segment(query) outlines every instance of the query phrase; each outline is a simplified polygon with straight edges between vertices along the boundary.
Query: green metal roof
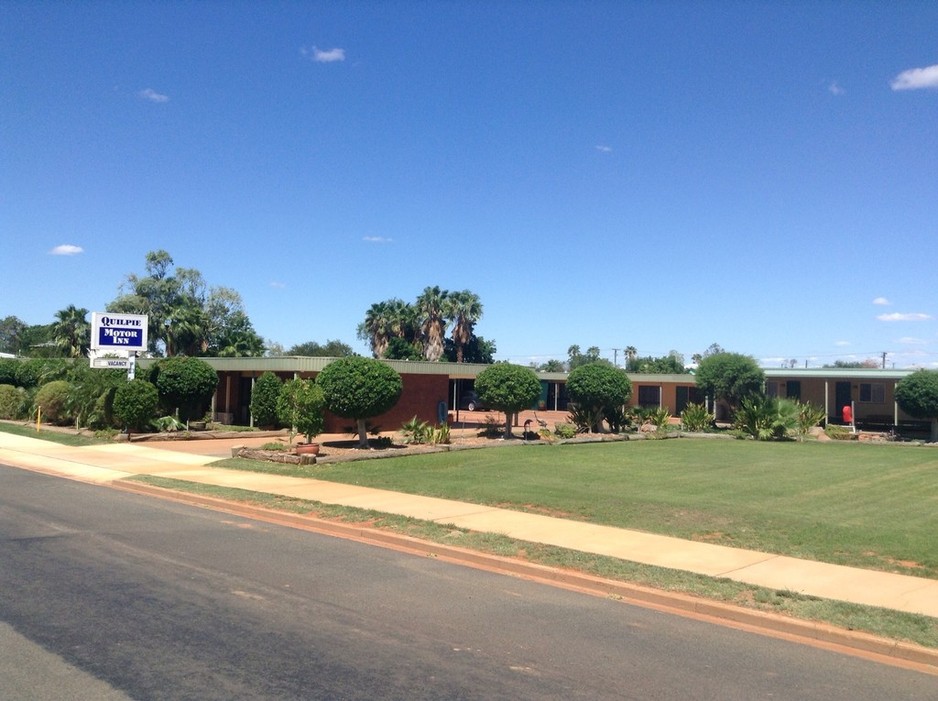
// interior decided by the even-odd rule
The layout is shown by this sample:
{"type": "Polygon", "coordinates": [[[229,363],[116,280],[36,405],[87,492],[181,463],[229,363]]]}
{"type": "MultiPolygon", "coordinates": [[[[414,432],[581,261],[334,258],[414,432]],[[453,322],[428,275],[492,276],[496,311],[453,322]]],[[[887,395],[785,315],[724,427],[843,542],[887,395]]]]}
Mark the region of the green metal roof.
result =
{"type": "MultiPolygon", "coordinates": [[[[318,372],[337,358],[319,357],[278,356],[274,357],[250,357],[230,358],[208,357],[202,359],[218,371],[236,372],[261,374],[266,371],[286,373],[301,373],[318,372]]],[[[915,371],[910,369],[822,368],[799,369],[777,368],[764,368],[766,379],[781,380],[809,379],[813,378],[835,380],[900,380],[915,371]]],[[[401,374],[444,375],[452,379],[473,379],[491,365],[482,364],[393,360],[381,360],[401,374]]],[[[631,381],[638,384],[695,384],[694,374],[627,373],[631,381]]],[[[567,372],[536,372],[540,380],[558,382],[565,382],[568,376],[567,372]]],[[[158,360],[153,358],[142,358],[137,361],[143,368],[158,360]]]]}

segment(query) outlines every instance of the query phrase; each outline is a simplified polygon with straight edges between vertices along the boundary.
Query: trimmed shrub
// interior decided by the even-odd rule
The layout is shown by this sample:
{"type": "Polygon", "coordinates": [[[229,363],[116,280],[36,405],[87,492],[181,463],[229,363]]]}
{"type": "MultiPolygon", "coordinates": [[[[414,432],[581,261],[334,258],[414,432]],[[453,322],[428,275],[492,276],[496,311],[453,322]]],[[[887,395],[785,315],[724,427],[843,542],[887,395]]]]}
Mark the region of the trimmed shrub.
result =
{"type": "Polygon", "coordinates": [[[159,401],[159,395],[157,389],[148,381],[141,379],[135,379],[118,386],[115,392],[113,402],[113,416],[127,428],[129,434],[131,429],[139,429],[146,426],[155,414],[159,401]]]}
{"type": "Polygon", "coordinates": [[[938,371],[932,370],[919,370],[904,378],[897,384],[895,392],[896,401],[902,410],[916,418],[931,420],[931,441],[938,441],[938,371]]]}
{"type": "Polygon", "coordinates": [[[272,372],[268,371],[262,374],[254,383],[251,393],[250,409],[255,425],[265,427],[275,427],[278,423],[278,402],[283,384],[280,378],[272,372]]]}
{"type": "Polygon", "coordinates": [[[178,410],[180,420],[185,422],[203,415],[216,389],[218,380],[216,371],[206,362],[198,358],[177,356],[159,361],[151,371],[150,381],[155,385],[161,402],[169,409],[178,410]]]}
{"type": "Polygon", "coordinates": [[[475,380],[474,387],[481,400],[487,405],[504,413],[506,418],[504,432],[506,439],[511,437],[511,419],[514,414],[534,405],[540,396],[541,388],[540,382],[535,372],[531,368],[505,363],[498,363],[485,368],[475,380]]]}
{"type": "Polygon", "coordinates": [[[16,362],[15,377],[15,384],[20,387],[27,389],[39,386],[42,377],[45,364],[45,360],[33,358],[28,360],[16,362]]]}
{"type": "Polygon", "coordinates": [[[23,390],[10,384],[0,384],[0,419],[15,419],[20,418],[23,414],[23,406],[26,396],[23,390]]]}
{"type": "Polygon", "coordinates": [[[17,377],[17,368],[20,362],[16,360],[8,358],[0,358],[0,385],[18,386],[17,377]]]}
{"type": "Polygon", "coordinates": [[[41,408],[41,418],[50,424],[64,424],[69,422],[70,416],[67,409],[70,387],[69,382],[62,380],[56,380],[43,385],[36,394],[33,402],[34,408],[41,408]]]}
{"type": "Polygon", "coordinates": [[[366,420],[390,410],[397,402],[403,389],[402,377],[391,367],[375,359],[354,356],[338,359],[328,364],[317,377],[316,382],[323,390],[326,408],[338,416],[357,420],[359,447],[368,448],[366,420]]]}
{"type": "Polygon", "coordinates": [[[569,373],[567,385],[570,398],[576,405],[578,410],[587,413],[587,424],[590,431],[597,432],[601,430],[601,423],[607,416],[612,419],[610,423],[613,430],[619,429],[624,421],[624,412],[616,412],[617,408],[621,409],[632,394],[632,385],[625,371],[605,363],[595,362],[580,366],[569,373]]]}

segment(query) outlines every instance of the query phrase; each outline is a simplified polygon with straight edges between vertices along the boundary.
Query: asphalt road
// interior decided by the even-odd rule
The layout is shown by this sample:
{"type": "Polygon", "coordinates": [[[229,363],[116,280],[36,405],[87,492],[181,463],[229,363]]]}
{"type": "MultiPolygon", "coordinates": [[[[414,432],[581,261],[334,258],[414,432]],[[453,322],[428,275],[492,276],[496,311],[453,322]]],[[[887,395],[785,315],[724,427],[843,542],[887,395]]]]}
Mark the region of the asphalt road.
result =
{"type": "Polygon", "coordinates": [[[0,695],[5,701],[55,699],[677,699],[866,700],[938,698],[938,682],[934,677],[474,569],[75,482],[0,466],[0,695]]]}

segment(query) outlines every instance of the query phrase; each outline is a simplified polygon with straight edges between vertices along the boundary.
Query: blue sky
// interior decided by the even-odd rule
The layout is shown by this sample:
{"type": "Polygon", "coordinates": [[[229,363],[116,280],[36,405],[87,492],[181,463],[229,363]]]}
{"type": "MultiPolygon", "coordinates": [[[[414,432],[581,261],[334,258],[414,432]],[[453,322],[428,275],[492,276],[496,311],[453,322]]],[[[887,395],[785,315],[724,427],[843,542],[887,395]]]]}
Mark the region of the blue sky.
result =
{"type": "Polygon", "coordinates": [[[522,363],[565,357],[569,345],[598,346],[606,358],[630,344],[642,355],[703,352],[713,342],[773,366],[794,358],[800,367],[888,354],[888,366],[938,366],[938,2],[12,2],[0,4],[0,315],[44,324],[68,304],[102,311],[128,273],[143,273],[145,252],[165,248],[180,266],[200,269],[209,283],[237,289],[259,334],[284,345],[337,338],[366,353],[354,330],[370,304],[396,296],[412,302],[427,285],[476,291],[486,311],[476,333],[497,342],[498,359],[522,363]]]}

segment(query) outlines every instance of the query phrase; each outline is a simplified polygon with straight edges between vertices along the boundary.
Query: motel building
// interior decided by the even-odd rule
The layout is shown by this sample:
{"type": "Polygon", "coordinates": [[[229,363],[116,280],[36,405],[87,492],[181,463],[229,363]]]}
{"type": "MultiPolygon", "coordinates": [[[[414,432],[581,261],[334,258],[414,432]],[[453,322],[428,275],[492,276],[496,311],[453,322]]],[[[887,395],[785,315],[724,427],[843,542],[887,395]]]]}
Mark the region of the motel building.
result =
{"type": "MultiPolygon", "coordinates": [[[[843,407],[851,406],[856,427],[884,431],[922,428],[922,424],[900,410],[895,401],[895,385],[914,370],[840,369],[785,369],[764,369],[767,396],[794,399],[824,408],[828,423],[843,423],[843,407]]],[[[432,423],[449,422],[484,423],[485,412],[470,412],[465,407],[465,394],[471,391],[475,378],[489,365],[382,360],[399,373],[403,382],[403,392],[397,405],[388,412],[369,421],[383,430],[394,430],[413,417],[432,423]]],[[[313,378],[333,359],[320,357],[275,357],[271,358],[202,358],[218,372],[219,383],[211,405],[215,419],[224,424],[253,425],[249,407],[253,384],[263,372],[271,371],[282,379],[313,378]]],[[[702,395],[692,374],[652,374],[628,373],[633,387],[630,405],[651,408],[666,407],[677,417],[689,403],[704,403],[721,420],[727,418],[726,406],[713,406],[712,399],[702,395]]],[[[567,373],[537,373],[541,383],[541,396],[531,409],[543,412],[550,419],[559,421],[568,408],[567,373]]],[[[326,432],[340,432],[349,424],[349,420],[326,414],[326,432]]],[[[153,360],[140,358],[139,364],[145,368],[153,360]]]]}

